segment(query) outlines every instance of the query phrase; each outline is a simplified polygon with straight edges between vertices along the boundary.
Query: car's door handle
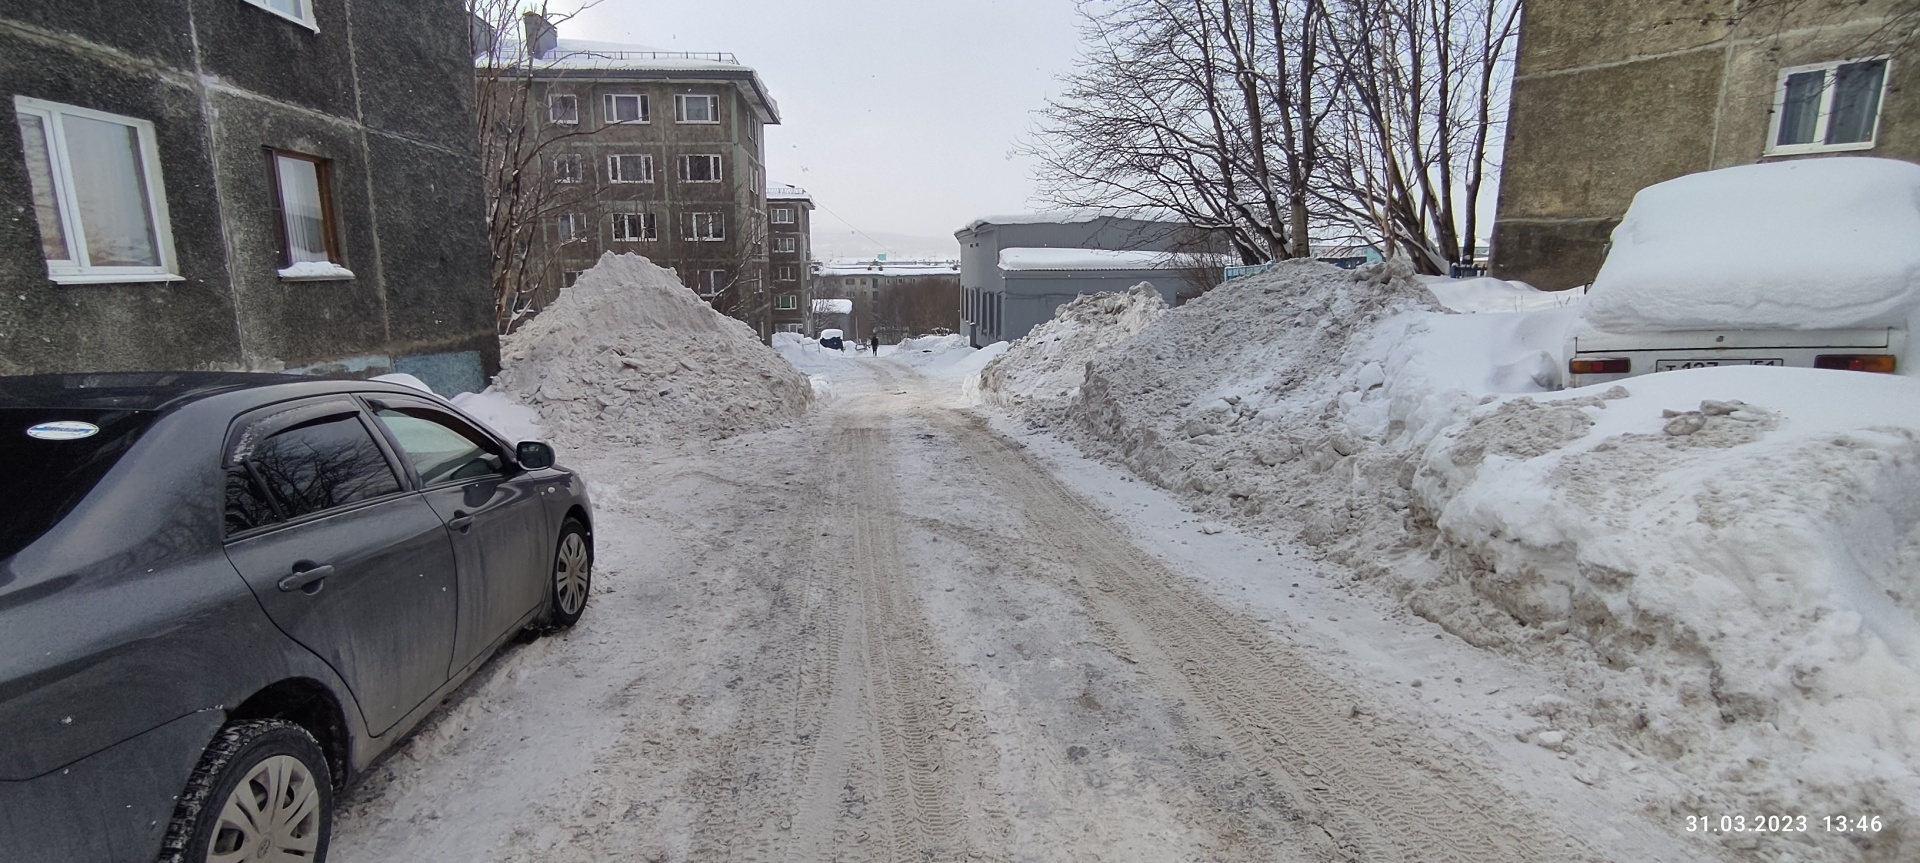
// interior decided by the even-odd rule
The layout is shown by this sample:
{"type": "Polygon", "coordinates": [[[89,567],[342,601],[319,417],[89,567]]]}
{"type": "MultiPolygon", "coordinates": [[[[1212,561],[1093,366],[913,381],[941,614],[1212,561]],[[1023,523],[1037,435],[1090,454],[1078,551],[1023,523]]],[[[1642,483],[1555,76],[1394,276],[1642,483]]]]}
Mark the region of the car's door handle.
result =
{"type": "Polygon", "coordinates": [[[453,518],[448,521],[447,525],[452,528],[465,532],[472,523],[473,519],[471,515],[463,511],[456,510],[453,518]]]}
{"type": "Polygon", "coordinates": [[[303,589],[320,581],[334,574],[334,567],[330,565],[319,565],[302,570],[298,570],[278,581],[278,588],[283,592],[290,592],[303,589]]]}

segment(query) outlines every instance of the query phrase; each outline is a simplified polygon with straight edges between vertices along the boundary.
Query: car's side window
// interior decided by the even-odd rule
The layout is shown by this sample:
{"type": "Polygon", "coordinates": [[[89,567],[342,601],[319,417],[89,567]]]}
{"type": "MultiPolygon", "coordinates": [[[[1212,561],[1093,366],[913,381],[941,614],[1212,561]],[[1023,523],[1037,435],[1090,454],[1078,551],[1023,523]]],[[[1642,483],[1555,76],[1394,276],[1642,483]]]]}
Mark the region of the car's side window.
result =
{"type": "Polygon", "coordinates": [[[503,473],[506,462],[493,445],[474,431],[461,427],[431,411],[400,406],[383,405],[376,408],[375,414],[388,429],[418,474],[423,486],[467,480],[503,473]]]}
{"type": "Polygon", "coordinates": [[[236,456],[228,470],[226,519],[229,532],[238,532],[401,491],[399,479],[357,414],[335,414],[277,431],[236,456]]]}

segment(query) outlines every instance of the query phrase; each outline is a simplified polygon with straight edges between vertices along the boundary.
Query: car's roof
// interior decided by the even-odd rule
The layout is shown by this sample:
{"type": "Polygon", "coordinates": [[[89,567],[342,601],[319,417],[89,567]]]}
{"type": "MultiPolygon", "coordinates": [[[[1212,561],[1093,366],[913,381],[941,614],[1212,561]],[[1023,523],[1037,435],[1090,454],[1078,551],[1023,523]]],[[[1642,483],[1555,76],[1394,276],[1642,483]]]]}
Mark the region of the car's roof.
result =
{"type": "Polygon", "coordinates": [[[163,410],[223,392],[289,384],[322,382],[326,379],[298,375],[228,372],[113,372],[105,373],[50,374],[0,378],[0,407],[56,407],[134,410],[163,410]]]}

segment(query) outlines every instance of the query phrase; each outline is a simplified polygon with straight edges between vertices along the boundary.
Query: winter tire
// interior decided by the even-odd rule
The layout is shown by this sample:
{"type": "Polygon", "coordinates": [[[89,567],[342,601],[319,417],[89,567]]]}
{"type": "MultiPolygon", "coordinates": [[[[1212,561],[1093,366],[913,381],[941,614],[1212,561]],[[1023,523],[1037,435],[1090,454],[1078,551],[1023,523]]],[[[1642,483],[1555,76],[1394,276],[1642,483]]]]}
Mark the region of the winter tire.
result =
{"type": "Polygon", "coordinates": [[[331,831],[332,779],[324,754],[316,740],[302,727],[279,719],[236,722],[223,728],[207,748],[181,796],[159,857],[160,863],[324,863],[331,831]]]}
{"type": "Polygon", "coordinates": [[[549,589],[549,606],[546,623],[550,629],[563,629],[573,626],[583,614],[591,586],[592,550],[585,526],[576,519],[568,518],[562,527],[556,550],[549,589]]]}

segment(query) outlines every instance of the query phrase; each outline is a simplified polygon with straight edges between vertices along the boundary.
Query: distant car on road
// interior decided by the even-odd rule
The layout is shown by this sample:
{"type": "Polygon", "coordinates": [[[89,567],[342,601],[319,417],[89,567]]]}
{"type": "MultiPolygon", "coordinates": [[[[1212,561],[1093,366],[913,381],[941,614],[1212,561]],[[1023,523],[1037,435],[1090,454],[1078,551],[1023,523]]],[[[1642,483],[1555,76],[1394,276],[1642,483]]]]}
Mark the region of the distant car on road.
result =
{"type": "Polygon", "coordinates": [[[11,862],[322,861],[328,846],[333,796],[518,632],[573,625],[583,613],[591,583],[592,514],[583,479],[558,465],[544,442],[506,442],[444,401],[401,385],[274,375],[141,373],[0,378],[0,805],[0,860],[11,862]]]}
{"type": "Polygon", "coordinates": [[[1646,373],[1732,365],[1789,366],[1889,373],[1901,371],[1913,320],[1920,305],[1920,165],[1878,158],[1840,157],[1748,165],[1689,175],[1641,190],[1613,235],[1613,245],[1588,295],[1583,320],[1568,334],[1565,384],[1574,388],[1646,373]]]}

